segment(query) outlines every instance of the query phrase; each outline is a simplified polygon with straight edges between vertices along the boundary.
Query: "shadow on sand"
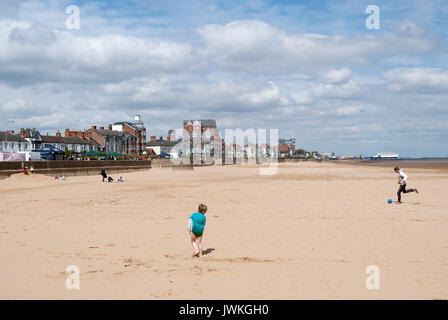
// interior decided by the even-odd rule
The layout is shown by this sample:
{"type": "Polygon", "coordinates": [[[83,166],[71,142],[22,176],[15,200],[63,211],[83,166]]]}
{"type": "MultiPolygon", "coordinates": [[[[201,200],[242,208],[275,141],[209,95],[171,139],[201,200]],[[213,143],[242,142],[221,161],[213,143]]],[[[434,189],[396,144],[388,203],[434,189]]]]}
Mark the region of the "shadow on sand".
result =
{"type": "Polygon", "coordinates": [[[216,249],[214,248],[209,248],[205,250],[203,250],[202,255],[207,255],[214,251],[216,249]]]}

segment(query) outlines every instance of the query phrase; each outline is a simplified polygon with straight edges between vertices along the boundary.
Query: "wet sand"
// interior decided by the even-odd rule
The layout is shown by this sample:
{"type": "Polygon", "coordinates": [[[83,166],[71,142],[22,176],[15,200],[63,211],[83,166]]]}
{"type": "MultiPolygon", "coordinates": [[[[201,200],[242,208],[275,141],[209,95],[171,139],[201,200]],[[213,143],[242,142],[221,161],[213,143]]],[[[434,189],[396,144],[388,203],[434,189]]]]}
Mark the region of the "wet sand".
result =
{"type": "Polygon", "coordinates": [[[407,168],[420,169],[424,169],[441,170],[448,171],[448,159],[416,159],[414,160],[372,160],[350,161],[336,161],[336,163],[341,164],[355,165],[364,166],[374,166],[394,168],[394,167],[407,168]]]}
{"type": "Polygon", "coordinates": [[[0,181],[0,298],[6,299],[331,299],[448,299],[448,174],[445,170],[407,169],[409,187],[418,186],[420,194],[411,193],[403,195],[404,205],[387,204],[387,199],[396,197],[397,177],[388,167],[344,165],[327,162],[282,163],[275,176],[260,176],[256,166],[214,166],[185,171],[155,168],[148,171],[123,174],[125,184],[102,183],[99,176],[74,177],[61,182],[44,176],[17,176],[0,181]],[[191,257],[192,250],[186,230],[187,220],[200,202],[209,206],[203,246],[207,254],[198,259],[191,257]],[[80,268],[80,290],[67,290],[65,268],[73,264],[80,268]],[[367,265],[376,265],[380,270],[380,290],[368,290],[365,286],[367,265]]]}

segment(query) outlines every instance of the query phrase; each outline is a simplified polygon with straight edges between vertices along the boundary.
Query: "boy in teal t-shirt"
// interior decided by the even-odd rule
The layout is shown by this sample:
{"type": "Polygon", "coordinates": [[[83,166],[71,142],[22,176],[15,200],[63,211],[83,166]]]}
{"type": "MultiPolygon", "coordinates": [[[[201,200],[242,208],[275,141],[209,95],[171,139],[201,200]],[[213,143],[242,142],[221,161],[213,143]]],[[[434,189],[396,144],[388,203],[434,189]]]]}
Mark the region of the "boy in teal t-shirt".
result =
{"type": "Polygon", "coordinates": [[[198,257],[202,255],[202,250],[201,243],[206,222],[206,218],[205,215],[207,210],[207,206],[201,203],[198,208],[198,212],[192,214],[189,220],[188,226],[188,230],[190,234],[191,238],[191,242],[195,251],[193,255],[194,256],[198,257]]]}

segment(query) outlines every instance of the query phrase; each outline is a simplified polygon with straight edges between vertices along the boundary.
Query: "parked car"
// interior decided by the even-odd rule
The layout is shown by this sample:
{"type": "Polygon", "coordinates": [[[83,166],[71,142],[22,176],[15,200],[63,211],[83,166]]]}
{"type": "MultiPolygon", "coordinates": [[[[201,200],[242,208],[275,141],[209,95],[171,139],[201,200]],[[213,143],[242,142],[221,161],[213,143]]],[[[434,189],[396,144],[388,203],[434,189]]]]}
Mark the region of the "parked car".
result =
{"type": "Polygon", "coordinates": [[[171,155],[167,153],[162,151],[159,156],[159,158],[170,158],[171,156],[171,155]]]}

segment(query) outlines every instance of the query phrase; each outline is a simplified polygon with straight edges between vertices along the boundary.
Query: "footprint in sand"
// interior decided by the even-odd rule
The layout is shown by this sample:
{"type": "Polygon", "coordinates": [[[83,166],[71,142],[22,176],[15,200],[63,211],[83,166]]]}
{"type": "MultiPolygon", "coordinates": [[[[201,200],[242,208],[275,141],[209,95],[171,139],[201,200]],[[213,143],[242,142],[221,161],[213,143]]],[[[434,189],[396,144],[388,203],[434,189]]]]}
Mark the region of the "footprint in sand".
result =
{"type": "Polygon", "coordinates": [[[276,261],[269,259],[261,259],[246,257],[241,257],[239,258],[226,258],[222,259],[212,258],[207,259],[207,260],[221,262],[240,263],[249,263],[247,262],[254,263],[272,263],[276,261]]]}
{"type": "Polygon", "coordinates": [[[124,264],[125,263],[124,267],[128,267],[132,265],[133,261],[133,259],[131,258],[125,258],[127,259],[123,259],[124,264]]]}
{"type": "Polygon", "coordinates": [[[93,273],[104,272],[104,270],[90,270],[92,271],[87,271],[87,273],[93,273]]]}

